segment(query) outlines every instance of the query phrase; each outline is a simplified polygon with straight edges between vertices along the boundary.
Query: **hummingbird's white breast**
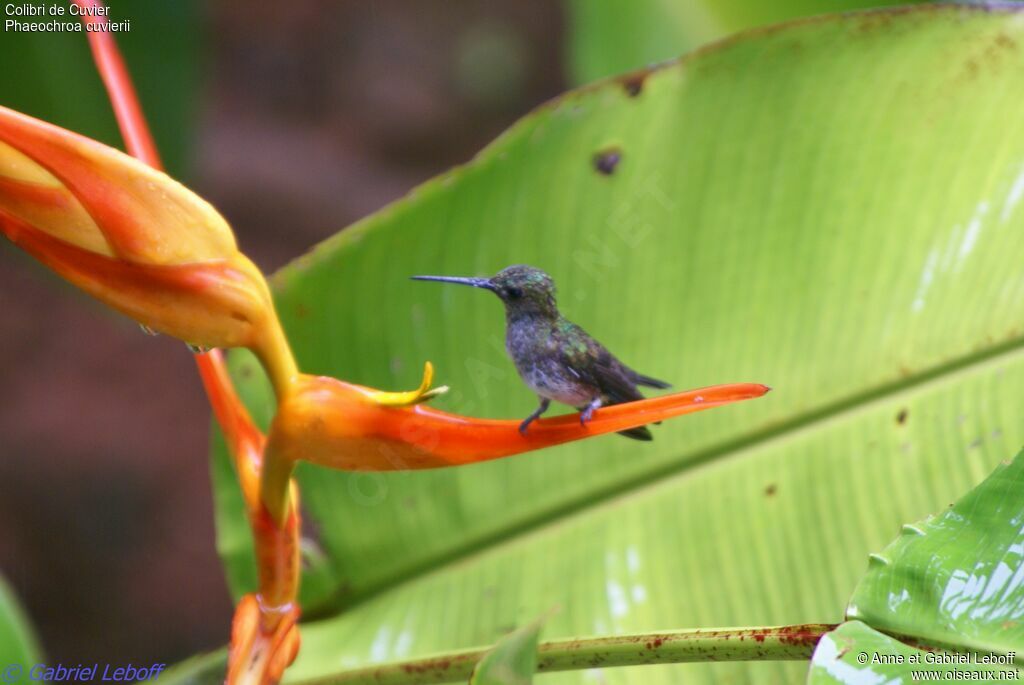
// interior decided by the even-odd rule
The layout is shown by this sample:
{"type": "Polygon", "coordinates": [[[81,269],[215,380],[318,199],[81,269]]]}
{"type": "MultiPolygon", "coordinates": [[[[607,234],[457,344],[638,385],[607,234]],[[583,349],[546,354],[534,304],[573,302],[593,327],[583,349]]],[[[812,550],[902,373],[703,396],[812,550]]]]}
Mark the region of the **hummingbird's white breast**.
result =
{"type": "Polygon", "coordinates": [[[546,335],[543,326],[531,325],[524,322],[517,323],[509,322],[506,338],[506,348],[521,378],[538,395],[577,408],[585,406],[601,395],[599,391],[582,380],[579,374],[564,362],[564,357],[559,352],[556,342],[550,334],[546,335]]]}

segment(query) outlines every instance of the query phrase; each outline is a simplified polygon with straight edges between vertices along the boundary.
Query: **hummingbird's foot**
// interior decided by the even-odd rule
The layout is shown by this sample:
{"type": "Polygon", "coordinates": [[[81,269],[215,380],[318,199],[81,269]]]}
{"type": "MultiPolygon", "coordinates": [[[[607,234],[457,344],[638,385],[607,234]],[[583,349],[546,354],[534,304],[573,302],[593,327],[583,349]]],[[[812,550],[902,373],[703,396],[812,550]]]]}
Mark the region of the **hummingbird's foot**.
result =
{"type": "Polygon", "coordinates": [[[581,425],[585,426],[592,418],[595,411],[602,406],[602,398],[596,398],[581,411],[580,420],[581,425]]]}
{"type": "Polygon", "coordinates": [[[540,403],[537,409],[526,418],[519,426],[519,431],[521,435],[525,436],[529,425],[543,414],[549,408],[550,400],[546,398],[540,397],[540,403]]]}

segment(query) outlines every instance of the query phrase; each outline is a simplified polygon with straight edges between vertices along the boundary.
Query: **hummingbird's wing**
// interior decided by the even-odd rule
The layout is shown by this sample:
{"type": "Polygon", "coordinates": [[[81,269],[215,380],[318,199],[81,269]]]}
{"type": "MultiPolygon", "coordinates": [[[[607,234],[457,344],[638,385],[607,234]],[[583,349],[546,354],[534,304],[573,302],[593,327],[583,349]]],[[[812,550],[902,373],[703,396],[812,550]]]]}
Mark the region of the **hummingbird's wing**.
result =
{"type": "Polygon", "coordinates": [[[644,399],[628,369],[605,349],[604,354],[600,354],[594,367],[598,386],[609,399],[608,404],[615,404],[644,399]]]}
{"type": "MultiPolygon", "coordinates": [[[[597,391],[602,397],[606,406],[644,399],[636,385],[637,374],[623,364],[603,346],[578,326],[564,320],[554,330],[556,349],[560,350],[561,364],[583,383],[597,391]]],[[[619,432],[624,436],[643,441],[650,441],[654,437],[645,425],[619,432]]]]}
{"type": "Polygon", "coordinates": [[[615,404],[644,399],[636,385],[635,374],[623,364],[602,345],[576,324],[567,323],[555,329],[556,345],[562,357],[562,363],[584,383],[600,391],[607,399],[606,404],[615,404]]]}

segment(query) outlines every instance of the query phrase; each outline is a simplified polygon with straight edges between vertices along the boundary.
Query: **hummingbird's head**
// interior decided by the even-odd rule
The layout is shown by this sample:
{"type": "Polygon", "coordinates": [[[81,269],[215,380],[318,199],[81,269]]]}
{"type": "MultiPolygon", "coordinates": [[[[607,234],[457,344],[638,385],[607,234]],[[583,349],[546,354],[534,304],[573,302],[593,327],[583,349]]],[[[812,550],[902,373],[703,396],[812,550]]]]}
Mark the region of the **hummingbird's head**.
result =
{"type": "Polygon", "coordinates": [[[504,269],[489,280],[492,289],[510,309],[526,312],[545,313],[553,313],[557,311],[555,299],[555,284],[549,275],[542,270],[526,265],[513,265],[504,269]]]}
{"type": "Polygon", "coordinates": [[[510,313],[529,313],[551,315],[558,314],[555,299],[555,285],[551,277],[542,270],[526,265],[513,265],[504,269],[491,278],[477,278],[426,276],[412,276],[416,280],[428,280],[455,283],[491,290],[501,299],[510,313]]]}

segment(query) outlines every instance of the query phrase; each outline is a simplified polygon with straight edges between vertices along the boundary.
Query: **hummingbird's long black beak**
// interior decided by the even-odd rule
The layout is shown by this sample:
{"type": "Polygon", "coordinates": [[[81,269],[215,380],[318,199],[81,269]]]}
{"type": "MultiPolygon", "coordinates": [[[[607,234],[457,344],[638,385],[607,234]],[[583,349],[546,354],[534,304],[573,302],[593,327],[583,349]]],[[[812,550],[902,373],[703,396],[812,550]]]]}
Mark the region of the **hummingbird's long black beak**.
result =
{"type": "Polygon", "coordinates": [[[411,276],[411,280],[433,281],[460,284],[494,291],[496,289],[489,279],[485,278],[461,277],[431,276],[426,275],[411,276]]]}

